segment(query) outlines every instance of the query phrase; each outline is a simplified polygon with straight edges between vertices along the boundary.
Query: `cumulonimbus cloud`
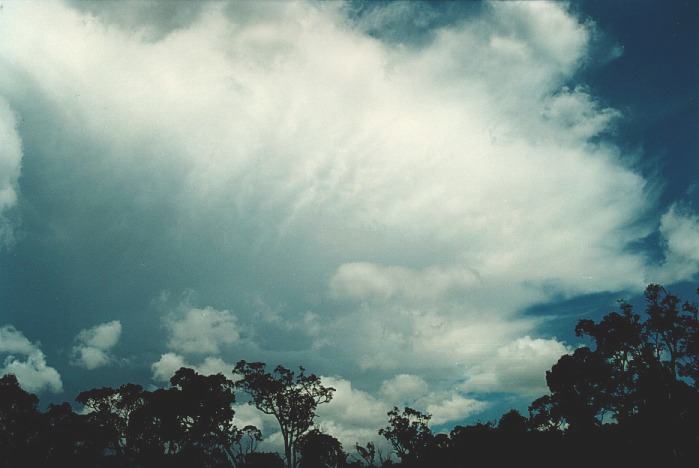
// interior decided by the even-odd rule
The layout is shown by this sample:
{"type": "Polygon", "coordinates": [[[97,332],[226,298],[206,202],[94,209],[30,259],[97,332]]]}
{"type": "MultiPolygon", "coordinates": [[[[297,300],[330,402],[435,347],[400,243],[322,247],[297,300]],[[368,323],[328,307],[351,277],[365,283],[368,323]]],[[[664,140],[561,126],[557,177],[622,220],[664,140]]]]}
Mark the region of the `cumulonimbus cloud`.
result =
{"type": "MultiPolygon", "coordinates": [[[[45,214],[65,239],[83,239],[96,232],[117,236],[126,245],[151,246],[161,253],[159,276],[212,294],[218,307],[188,310],[166,320],[169,353],[153,371],[159,379],[192,354],[231,360],[225,353],[240,340],[240,329],[249,327],[263,344],[251,351],[276,358],[291,348],[300,361],[322,355],[329,372],[361,375],[370,370],[388,379],[397,374],[412,374],[432,383],[431,375],[449,375],[497,391],[512,383],[526,393],[540,384],[527,379],[566,347],[561,342],[536,338],[540,320],[520,313],[526,307],[576,295],[640,288],[661,273],[646,253],[632,248],[659,228],[669,247],[665,271],[673,280],[690,279],[697,273],[699,262],[687,253],[697,239],[695,215],[673,209],[661,218],[651,182],[609,137],[622,113],[606,106],[582,83],[570,84],[589,58],[592,22],[579,20],[562,2],[489,3],[478,13],[438,28],[420,44],[398,44],[367,33],[367,23],[350,20],[341,5],[294,3],[228,6],[211,2],[187,20],[165,29],[129,26],[128,15],[92,15],[60,4],[7,3],[0,18],[0,91],[17,112],[40,114],[21,97],[37,95],[48,118],[35,124],[53,139],[34,142],[35,179],[55,189],[56,214],[45,214]],[[264,303],[282,304],[275,320],[264,321],[235,302],[241,287],[258,288],[264,303]],[[537,358],[521,362],[522,374],[514,375],[493,356],[513,352],[517,345],[537,358]],[[100,221],[60,215],[85,206],[87,197],[100,221]],[[286,322],[314,328],[302,341],[297,328],[276,326],[286,322]]],[[[431,407],[469,412],[476,407],[450,395],[431,407]]],[[[377,10],[384,22],[398,10],[377,10]]]]}

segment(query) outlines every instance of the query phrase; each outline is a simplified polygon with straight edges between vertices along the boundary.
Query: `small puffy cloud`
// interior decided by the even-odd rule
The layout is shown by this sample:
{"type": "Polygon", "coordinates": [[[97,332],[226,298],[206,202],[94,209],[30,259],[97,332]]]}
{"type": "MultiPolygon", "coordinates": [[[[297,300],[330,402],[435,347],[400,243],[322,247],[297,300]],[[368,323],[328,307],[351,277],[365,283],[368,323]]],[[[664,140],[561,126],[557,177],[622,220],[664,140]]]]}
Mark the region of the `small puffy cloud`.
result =
{"type": "Polygon", "coordinates": [[[175,353],[169,352],[162,355],[156,362],[151,365],[152,376],[154,380],[162,382],[167,382],[174,374],[178,370],[183,367],[190,368],[203,375],[222,374],[230,379],[234,377],[232,371],[234,364],[226,362],[219,357],[211,356],[206,357],[200,364],[194,364],[187,362],[184,357],[175,353]]]}
{"type": "Polygon", "coordinates": [[[46,357],[36,344],[31,343],[19,330],[10,325],[5,325],[0,330],[0,355],[6,355],[0,366],[0,375],[11,374],[15,375],[23,389],[29,392],[40,392],[46,390],[55,393],[61,392],[63,388],[60,375],[54,368],[47,365],[46,357]]]}
{"type": "Polygon", "coordinates": [[[188,354],[217,354],[225,347],[238,341],[239,335],[236,317],[230,312],[226,310],[217,310],[211,307],[191,308],[183,313],[170,315],[165,318],[165,324],[170,334],[167,347],[177,352],[188,354]]]}
{"type": "Polygon", "coordinates": [[[676,205],[672,205],[666,213],[661,217],[659,232],[666,243],[665,250],[665,263],[659,268],[659,274],[662,282],[668,283],[694,277],[699,271],[699,216],[685,210],[676,205]]]}
{"type": "Polygon", "coordinates": [[[0,143],[0,188],[0,248],[13,241],[13,228],[10,222],[6,217],[6,212],[16,205],[17,199],[18,181],[21,169],[22,153],[22,143],[16,129],[16,120],[14,114],[7,101],[0,94],[0,143]]]}
{"type": "Polygon", "coordinates": [[[118,342],[120,338],[122,329],[120,321],[110,321],[81,331],[76,338],[76,344],[73,348],[73,363],[89,370],[95,369],[109,364],[113,359],[109,352],[118,342]]]}
{"type": "Polygon", "coordinates": [[[183,367],[190,367],[185,361],[184,357],[175,353],[166,353],[161,355],[160,359],[151,365],[153,379],[157,381],[167,382],[174,374],[177,370],[183,367]]]}
{"type": "Polygon", "coordinates": [[[491,358],[486,360],[483,364],[475,367],[469,372],[470,376],[464,384],[465,390],[483,392],[503,392],[531,396],[547,392],[545,374],[558,360],[562,355],[570,353],[573,349],[555,339],[534,339],[529,336],[525,336],[499,348],[491,358]]]}

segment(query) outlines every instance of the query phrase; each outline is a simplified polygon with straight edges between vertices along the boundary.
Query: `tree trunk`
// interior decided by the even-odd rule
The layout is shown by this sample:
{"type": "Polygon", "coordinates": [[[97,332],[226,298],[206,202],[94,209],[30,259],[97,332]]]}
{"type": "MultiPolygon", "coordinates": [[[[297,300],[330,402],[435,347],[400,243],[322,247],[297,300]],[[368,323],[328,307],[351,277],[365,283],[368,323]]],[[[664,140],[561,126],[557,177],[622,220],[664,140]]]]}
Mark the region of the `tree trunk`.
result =
{"type": "Polygon", "coordinates": [[[285,455],[286,467],[289,468],[294,468],[292,458],[290,444],[289,446],[288,434],[284,433],[283,432],[284,445],[285,455]]]}

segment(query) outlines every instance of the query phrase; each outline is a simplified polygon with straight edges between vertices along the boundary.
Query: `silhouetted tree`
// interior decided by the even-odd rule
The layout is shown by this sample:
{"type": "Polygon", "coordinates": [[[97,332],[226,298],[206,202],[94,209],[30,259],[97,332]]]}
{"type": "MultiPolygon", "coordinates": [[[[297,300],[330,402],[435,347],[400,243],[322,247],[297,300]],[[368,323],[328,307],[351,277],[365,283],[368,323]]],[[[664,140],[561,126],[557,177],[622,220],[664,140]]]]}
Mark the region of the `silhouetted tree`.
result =
{"type": "Polygon", "coordinates": [[[255,453],[258,445],[263,439],[260,429],[252,425],[247,425],[236,433],[232,449],[234,464],[238,466],[243,466],[250,455],[255,453]]]}
{"type": "Polygon", "coordinates": [[[319,377],[313,374],[306,375],[304,367],[300,367],[298,374],[282,366],[278,366],[271,372],[266,372],[266,363],[256,362],[248,363],[242,359],[236,365],[233,372],[243,377],[235,383],[237,387],[242,389],[251,396],[251,403],[264,413],[274,416],[279,424],[284,445],[286,468],[295,468],[297,464],[296,453],[296,444],[299,438],[310,429],[313,423],[317,406],[331,401],[335,388],[323,386],[319,377]]]}
{"type": "Polygon", "coordinates": [[[38,399],[35,395],[25,392],[20,386],[14,374],[8,374],[0,378],[0,466],[10,468],[18,467],[32,462],[36,463],[36,454],[35,450],[39,426],[40,415],[37,409],[38,399]]]}
{"type": "Polygon", "coordinates": [[[75,399],[88,410],[87,419],[91,429],[92,436],[90,444],[101,449],[105,454],[121,458],[128,456],[127,439],[127,430],[131,413],[142,405],[144,401],[144,393],[141,386],[132,384],[126,384],[116,389],[105,387],[81,392],[75,399]]]}
{"type": "Polygon", "coordinates": [[[528,420],[516,410],[512,409],[503,415],[499,420],[497,428],[500,432],[510,435],[517,435],[519,436],[527,432],[528,428],[528,420]]]}
{"type": "Polygon", "coordinates": [[[586,347],[575,349],[573,355],[563,355],[551,370],[546,372],[546,380],[552,395],[551,400],[553,405],[557,406],[559,412],[565,419],[569,426],[569,430],[589,430],[600,425],[605,412],[609,406],[608,387],[611,377],[611,368],[603,357],[586,347]]]}
{"type": "Polygon", "coordinates": [[[71,407],[67,402],[59,405],[50,405],[45,413],[41,415],[40,439],[39,443],[42,460],[41,466],[54,466],[58,467],[69,466],[73,468],[92,468],[103,465],[103,445],[95,442],[94,433],[86,415],[80,415],[73,412],[71,407]]]}
{"type": "Polygon", "coordinates": [[[137,410],[133,412],[128,429],[130,446],[143,464],[162,464],[166,460],[177,460],[178,463],[204,467],[225,466],[232,464],[235,455],[232,451],[232,445],[236,442],[238,431],[233,423],[234,412],[231,405],[235,402],[234,383],[220,374],[207,376],[201,375],[189,368],[180,368],[171,379],[171,388],[147,392],[142,397],[143,402],[137,410]]]}
{"type": "Polygon", "coordinates": [[[389,441],[402,463],[415,465],[419,463],[423,457],[432,446],[434,439],[434,435],[428,425],[431,415],[422,413],[414,409],[406,407],[401,411],[396,407],[387,413],[389,418],[388,426],[379,430],[379,435],[383,436],[389,441]]]}
{"type": "Polygon", "coordinates": [[[252,453],[247,456],[244,464],[240,465],[239,468],[284,468],[285,464],[284,460],[276,453],[264,452],[255,452],[257,453],[252,453]]]}
{"type": "Polygon", "coordinates": [[[357,443],[355,445],[355,449],[359,458],[361,461],[360,466],[365,466],[369,467],[380,466],[383,460],[380,460],[380,453],[379,456],[379,460],[377,460],[377,452],[375,444],[372,442],[368,442],[365,447],[357,443]]]}
{"type": "Polygon", "coordinates": [[[313,429],[298,438],[297,446],[300,456],[300,468],[337,468],[342,467],[345,463],[347,455],[344,451],[340,442],[332,436],[324,433],[317,429],[313,429]]]}

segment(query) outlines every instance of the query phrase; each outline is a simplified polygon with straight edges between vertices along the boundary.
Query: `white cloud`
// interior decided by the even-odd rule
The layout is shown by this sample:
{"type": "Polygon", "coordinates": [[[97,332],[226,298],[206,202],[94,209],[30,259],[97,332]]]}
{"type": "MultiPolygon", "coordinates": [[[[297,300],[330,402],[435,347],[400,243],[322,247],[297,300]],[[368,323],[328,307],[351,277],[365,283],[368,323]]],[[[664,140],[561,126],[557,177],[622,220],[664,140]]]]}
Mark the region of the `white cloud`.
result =
{"type": "Polygon", "coordinates": [[[15,116],[7,101],[0,95],[0,143],[0,190],[0,249],[13,241],[13,227],[5,215],[17,202],[18,181],[21,169],[22,155],[22,141],[17,133],[15,116]]]}
{"type": "MultiPolygon", "coordinates": [[[[603,106],[584,86],[565,87],[587,59],[592,24],[579,21],[562,3],[502,2],[485,5],[482,12],[436,30],[433,38],[419,46],[399,46],[368,36],[333,4],[239,5],[244,14],[225,15],[222,3],[206,4],[199,15],[162,36],[124,27],[125,21],[105,25],[102,18],[52,3],[10,2],[0,16],[0,94],[40,96],[53,115],[46,127],[56,138],[36,144],[36,158],[57,159],[90,188],[104,180],[114,181],[135,225],[163,211],[161,246],[179,260],[193,244],[217,253],[211,264],[181,271],[181,281],[228,288],[233,280],[219,273],[218,265],[231,264],[279,297],[274,303],[304,304],[295,312],[275,314],[275,323],[304,323],[313,337],[306,356],[316,356],[320,346],[329,363],[344,362],[386,377],[405,372],[424,378],[438,374],[463,379],[497,375],[491,389],[510,381],[513,392],[527,392],[541,385],[525,376],[508,376],[504,363],[511,346],[521,346],[542,365],[562,349],[553,342],[520,338],[536,334],[537,320],[519,315],[524,308],[556,298],[641,287],[658,272],[645,254],[628,248],[654,231],[653,222],[644,223],[656,206],[647,182],[603,136],[620,114],[603,106]]],[[[170,354],[154,371],[161,379],[186,354],[217,355],[239,340],[243,320],[224,310],[193,308],[167,318],[170,354]]],[[[682,255],[691,249],[692,216],[662,218],[661,230],[672,252],[682,255]]],[[[466,412],[469,404],[446,394],[444,402],[466,412]]],[[[692,268],[675,268],[674,279],[686,278],[692,268]]],[[[109,187],[102,204],[111,206],[109,187]]],[[[269,324],[257,324],[261,336],[269,324]]]]}
{"type": "Polygon", "coordinates": [[[152,375],[153,379],[160,382],[165,382],[169,381],[176,371],[183,367],[190,368],[203,375],[222,374],[228,378],[233,380],[234,376],[232,371],[235,365],[232,363],[228,363],[219,357],[213,356],[206,357],[203,361],[198,364],[188,363],[184,357],[175,353],[170,352],[162,354],[158,361],[151,365],[152,375]]]}
{"type": "Polygon", "coordinates": [[[239,335],[236,317],[230,312],[226,310],[217,310],[211,307],[192,308],[181,314],[170,315],[164,319],[170,334],[168,347],[175,351],[188,354],[218,354],[223,348],[238,341],[239,335]]]}
{"type": "Polygon", "coordinates": [[[36,346],[32,343],[19,331],[11,325],[4,325],[0,330],[0,353],[13,353],[25,355],[28,355],[36,351],[36,346]]]}
{"type": "Polygon", "coordinates": [[[452,291],[464,290],[479,283],[475,272],[463,267],[430,267],[417,271],[408,268],[392,266],[385,266],[364,262],[356,262],[341,265],[331,279],[330,286],[333,293],[338,296],[359,299],[373,298],[384,299],[390,299],[394,297],[407,297],[414,300],[439,298],[452,291]]]}
{"type": "Polygon", "coordinates": [[[525,336],[499,348],[493,356],[471,370],[469,379],[465,382],[464,387],[467,391],[516,393],[526,396],[534,396],[547,393],[545,374],[560,357],[571,352],[572,348],[554,339],[535,339],[525,336]]]}
{"type": "Polygon", "coordinates": [[[409,406],[432,415],[430,424],[439,425],[453,421],[461,421],[487,408],[486,403],[455,392],[429,391],[427,384],[424,380],[416,376],[402,374],[385,381],[379,391],[380,398],[354,387],[349,380],[337,377],[321,377],[323,384],[337,389],[330,403],[318,407],[318,416],[317,425],[340,440],[344,447],[353,447],[355,443],[364,443],[374,441],[384,445],[385,441],[377,435],[378,429],[384,427],[388,422],[387,412],[395,406],[409,406]]]}
{"type": "Polygon", "coordinates": [[[0,375],[13,374],[17,377],[19,383],[23,389],[29,392],[40,392],[45,390],[55,393],[59,393],[63,390],[61,376],[54,368],[47,365],[46,357],[37,344],[32,343],[18,330],[9,324],[0,328],[0,355],[6,354],[0,368],[0,375]]]}
{"type": "Polygon", "coordinates": [[[83,330],[75,337],[76,344],[73,348],[73,363],[89,370],[95,369],[106,365],[112,362],[113,358],[110,354],[110,350],[117,344],[120,338],[122,329],[121,322],[117,320],[97,325],[93,327],[83,330]]]}
{"type": "Polygon", "coordinates": [[[177,370],[183,367],[190,367],[190,365],[186,363],[184,357],[175,353],[164,353],[156,362],[151,365],[151,368],[154,380],[166,382],[172,377],[177,370]]]}
{"type": "Polygon", "coordinates": [[[699,217],[673,204],[661,218],[660,223],[660,231],[662,238],[666,241],[665,252],[665,262],[659,269],[658,275],[660,278],[656,281],[669,283],[694,277],[699,271],[699,217]]]}
{"type": "Polygon", "coordinates": [[[487,408],[488,404],[484,402],[455,393],[452,394],[436,402],[430,403],[426,406],[427,413],[431,415],[431,424],[438,425],[454,421],[462,421],[472,415],[480,412],[487,408]]]}
{"type": "Polygon", "coordinates": [[[407,374],[399,374],[390,379],[383,382],[379,390],[380,395],[386,400],[397,406],[413,401],[423,396],[428,393],[428,386],[426,381],[419,376],[407,374]]]}
{"type": "Polygon", "coordinates": [[[392,407],[384,401],[376,398],[369,393],[353,387],[352,383],[348,380],[337,377],[321,377],[323,384],[337,389],[330,403],[319,406],[317,424],[321,429],[333,435],[347,448],[353,447],[355,443],[365,443],[369,441],[380,441],[377,431],[381,427],[385,426],[387,419],[387,413],[392,407]]]}

